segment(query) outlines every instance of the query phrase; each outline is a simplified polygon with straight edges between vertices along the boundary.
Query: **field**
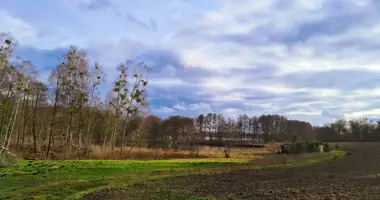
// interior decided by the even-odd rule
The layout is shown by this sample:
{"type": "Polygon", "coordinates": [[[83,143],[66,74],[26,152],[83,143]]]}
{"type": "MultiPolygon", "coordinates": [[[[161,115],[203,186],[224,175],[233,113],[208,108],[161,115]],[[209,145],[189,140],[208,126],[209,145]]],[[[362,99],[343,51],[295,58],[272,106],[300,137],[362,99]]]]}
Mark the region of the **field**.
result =
{"type": "Polygon", "coordinates": [[[380,143],[343,143],[343,147],[350,153],[342,158],[310,165],[287,168],[275,168],[256,170],[240,170],[216,174],[194,175],[178,177],[135,185],[122,190],[107,190],[89,195],[87,199],[190,199],[258,199],[328,199],[332,200],[337,199],[380,199],[380,143]]]}
{"type": "MultiPolygon", "coordinates": [[[[10,168],[0,168],[0,199],[101,199],[118,198],[147,199],[204,199],[203,196],[208,196],[195,188],[193,192],[190,186],[185,193],[180,188],[188,185],[196,184],[195,180],[199,177],[194,175],[219,174],[223,177],[232,171],[251,170],[262,168],[288,167],[305,165],[332,159],[344,155],[344,152],[336,152],[316,154],[304,154],[295,156],[274,154],[269,154],[268,149],[264,151],[252,150],[237,150],[231,154],[233,158],[193,158],[162,160],[82,160],[47,161],[22,160],[10,168]],[[140,192],[154,185],[154,189],[145,196],[140,192]],[[173,180],[179,188],[168,189],[167,187],[173,180]],[[134,191],[135,195],[125,194],[134,191]],[[135,190],[136,186],[140,189],[135,190]]],[[[198,182],[204,184],[220,184],[211,179],[209,183],[206,178],[204,182],[198,182]]],[[[218,177],[214,175],[209,178],[218,177]]]]}

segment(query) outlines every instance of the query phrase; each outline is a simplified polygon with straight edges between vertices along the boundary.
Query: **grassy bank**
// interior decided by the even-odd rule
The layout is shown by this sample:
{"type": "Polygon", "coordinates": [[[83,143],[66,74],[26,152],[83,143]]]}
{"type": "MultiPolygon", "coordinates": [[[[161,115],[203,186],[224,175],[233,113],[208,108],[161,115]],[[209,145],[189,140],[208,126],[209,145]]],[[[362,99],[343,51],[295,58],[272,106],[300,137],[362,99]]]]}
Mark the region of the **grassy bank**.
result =
{"type": "MultiPolygon", "coordinates": [[[[162,160],[136,161],[138,160],[111,161],[99,160],[77,160],[55,161],[21,161],[12,167],[0,169],[0,199],[61,199],[66,198],[70,199],[79,197],[82,194],[103,188],[125,187],[131,184],[146,180],[196,173],[205,173],[213,171],[235,170],[251,168],[260,168],[261,166],[250,165],[250,159],[201,158],[203,159],[184,159],[162,160]]],[[[332,152],[324,156],[316,158],[276,165],[270,165],[264,167],[296,166],[323,161],[344,155],[342,152],[332,152]]]]}

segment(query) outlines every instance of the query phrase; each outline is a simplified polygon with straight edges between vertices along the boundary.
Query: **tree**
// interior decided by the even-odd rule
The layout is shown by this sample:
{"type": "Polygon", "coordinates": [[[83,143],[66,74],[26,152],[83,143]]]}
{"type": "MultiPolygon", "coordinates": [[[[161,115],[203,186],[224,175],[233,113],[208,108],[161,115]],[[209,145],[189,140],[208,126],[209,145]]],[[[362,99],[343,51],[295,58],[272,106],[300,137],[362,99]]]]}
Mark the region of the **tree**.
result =
{"type": "MultiPolygon", "coordinates": [[[[16,78],[16,87],[14,91],[12,91],[12,93],[14,92],[15,100],[15,104],[12,111],[11,112],[10,119],[6,125],[5,126],[5,137],[4,137],[0,152],[0,158],[6,153],[8,152],[8,149],[11,143],[13,133],[19,111],[20,104],[22,99],[22,97],[25,91],[28,90],[28,84],[29,78],[25,72],[27,71],[29,62],[24,61],[20,60],[17,60],[10,68],[11,72],[13,72],[9,75],[14,78],[16,78]]],[[[13,82],[13,80],[10,81],[13,82]]]]}
{"type": "Polygon", "coordinates": [[[121,64],[118,69],[119,71],[119,75],[117,79],[114,83],[114,92],[116,97],[112,99],[110,103],[113,106],[114,112],[115,123],[114,124],[113,141],[112,148],[113,149],[115,145],[116,133],[116,122],[124,113],[124,126],[122,131],[121,148],[121,153],[124,146],[125,139],[127,131],[128,118],[138,113],[147,106],[146,99],[146,91],[145,87],[148,85],[148,81],[145,80],[150,73],[150,69],[143,63],[134,63],[130,59],[125,64],[121,64]],[[129,73],[129,70],[133,70],[132,67],[136,67],[134,73],[129,73]],[[130,84],[128,77],[133,80],[130,84]]]}
{"type": "Polygon", "coordinates": [[[82,138],[81,134],[82,130],[82,115],[83,117],[82,109],[84,101],[87,97],[86,88],[86,80],[88,71],[87,54],[86,52],[78,50],[78,48],[74,46],[71,46],[67,53],[64,55],[62,65],[64,75],[62,77],[62,84],[63,88],[62,92],[64,92],[66,97],[66,103],[68,107],[68,119],[66,135],[66,143],[70,151],[73,145],[73,125],[75,114],[79,115],[77,122],[78,122],[77,128],[78,142],[78,148],[80,148],[82,138]]]}
{"type": "Polygon", "coordinates": [[[196,120],[196,124],[197,130],[203,138],[204,139],[206,138],[205,131],[205,116],[202,114],[198,116],[196,120]]]}
{"type": "Polygon", "coordinates": [[[50,89],[50,93],[49,95],[52,102],[53,106],[52,116],[50,124],[50,129],[48,139],[48,144],[47,146],[46,159],[49,155],[50,149],[51,147],[52,139],[55,134],[55,128],[58,105],[63,98],[64,94],[60,92],[63,90],[63,85],[62,81],[64,74],[64,63],[60,63],[57,68],[53,71],[51,73],[48,80],[50,89]]]}
{"type": "Polygon", "coordinates": [[[91,138],[90,137],[92,129],[92,127],[94,119],[94,113],[95,107],[99,106],[100,102],[99,93],[99,87],[104,81],[104,73],[99,63],[95,63],[89,74],[88,82],[89,90],[90,96],[89,94],[89,99],[88,104],[89,110],[88,119],[85,144],[86,144],[86,148],[88,147],[91,142],[91,138]]]}
{"type": "Polygon", "coordinates": [[[345,133],[347,129],[346,128],[346,121],[344,120],[339,120],[335,121],[336,122],[330,124],[330,127],[335,130],[338,136],[339,137],[340,137],[345,133]]]}
{"type": "Polygon", "coordinates": [[[42,105],[47,104],[47,93],[48,89],[46,85],[43,83],[35,81],[35,82],[32,83],[31,89],[31,93],[33,97],[34,100],[33,105],[33,110],[32,125],[33,145],[33,149],[36,154],[38,150],[37,147],[37,141],[39,136],[37,134],[37,125],[38,107],[44,106],[42,105]]]}
{"type": "Polygon", "coordinates": [[[154,142],[159,140],[162,136],[161,131],[162,120],[160,117],[152,115],[150,115],[145,118],[142,128],[142,130],[144,137],[148,144],[153,143],[154,145],[154,142]]]}
{"type": "Polygon", "coordinates": [[[8,66],[9,59],[12,55],[14,49],[16,45],[16,43],[11,35],[6,33],[0,33],[0,86],[2,85],[5,79],[5,73],[3,73],[4,71],[8,66]]]}

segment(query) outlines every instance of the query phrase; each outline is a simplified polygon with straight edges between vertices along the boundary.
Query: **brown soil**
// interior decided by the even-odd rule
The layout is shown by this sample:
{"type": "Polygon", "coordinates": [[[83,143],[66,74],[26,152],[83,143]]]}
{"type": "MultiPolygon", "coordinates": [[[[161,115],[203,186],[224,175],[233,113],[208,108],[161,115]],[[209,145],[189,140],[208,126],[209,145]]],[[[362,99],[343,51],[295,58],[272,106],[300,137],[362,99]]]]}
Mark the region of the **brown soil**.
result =
{"type": "Polygon", "coordinates": [[[218,199],[306,199],[310,200],[319,199],[380,199],[380,143],[344,143],[342,147],[351,153],[344,158],[316,164],[292,168],[284,168],[257,170],[248,170],[229,172],[220,174],[200,175],[194,175],[174,178],[132,186],[124,190],[109,190],[87,195],[83,199],[139,199],[138,195],[158,188],[163,188],[166,190],[173,190],[190,195],[212,197],[218,199]]]}

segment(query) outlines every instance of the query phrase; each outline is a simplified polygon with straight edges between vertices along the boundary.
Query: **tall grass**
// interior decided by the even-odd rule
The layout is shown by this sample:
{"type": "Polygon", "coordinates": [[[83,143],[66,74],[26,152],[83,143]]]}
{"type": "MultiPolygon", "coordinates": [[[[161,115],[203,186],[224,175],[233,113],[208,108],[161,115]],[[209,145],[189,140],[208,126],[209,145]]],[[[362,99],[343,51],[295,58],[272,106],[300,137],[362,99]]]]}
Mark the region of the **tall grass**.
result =
{"type": "MultiPolygon", "coordinates": [[[[225,147],[215,147],[205,146],[199,147],[197,154],[191,151],[187,148],[183,148],[179,150],[155,148],[135,147],[124,147],[121,153],[121,148],[116,147],[113,152],[109,146],[92,145],[86,149],[82,149],[83,154],[78,155],[76,148],[71,148],[74,150],[70,151],[63,145],[57,146],[52,149],[48,159],[56,160],[75,159],[84,159],[107,160],[123,160],[127,159],[140,160],[158,160],[165,159],[188,158],[221,158],[225,157],[224,153],[225,147]]],[[[240,159],[254,159],[258,154],[272,153],[276,152],[279,145],[275,144],[269,144],[262,148],[231,148],[230,157],[240,159]]],[[[29,149],[25,148],[17,153],[18,158],[31,159],[45,159],[43,151],[39,151],[39,153],[35,153],[32,148],[29,149]]]]}
{"type": "MultiPolygon", "coordinates": [[[[195,155],[188,150],[176,151],[172,149],[163,149],[141,148],[124,148],[122,153],[120,148],[117,148],[113,151],[109,148],[102,149],[100,146],[91,146],[91,152],[88,159],[94,159],[105,160],[109,159],[116,160],[132,159],[137,160],[150,160],[167,159],[190,158],[224,158],[224,154],[223,152],[224,148],[220,147],[199,147],[199,153],[195,155]]],[[[231,158],[242,159],[255,159],[257,154],[266,153],[271,152],[265,148],[260,149],[246,148],[232,148],[231,153],[231,158]]]]}

